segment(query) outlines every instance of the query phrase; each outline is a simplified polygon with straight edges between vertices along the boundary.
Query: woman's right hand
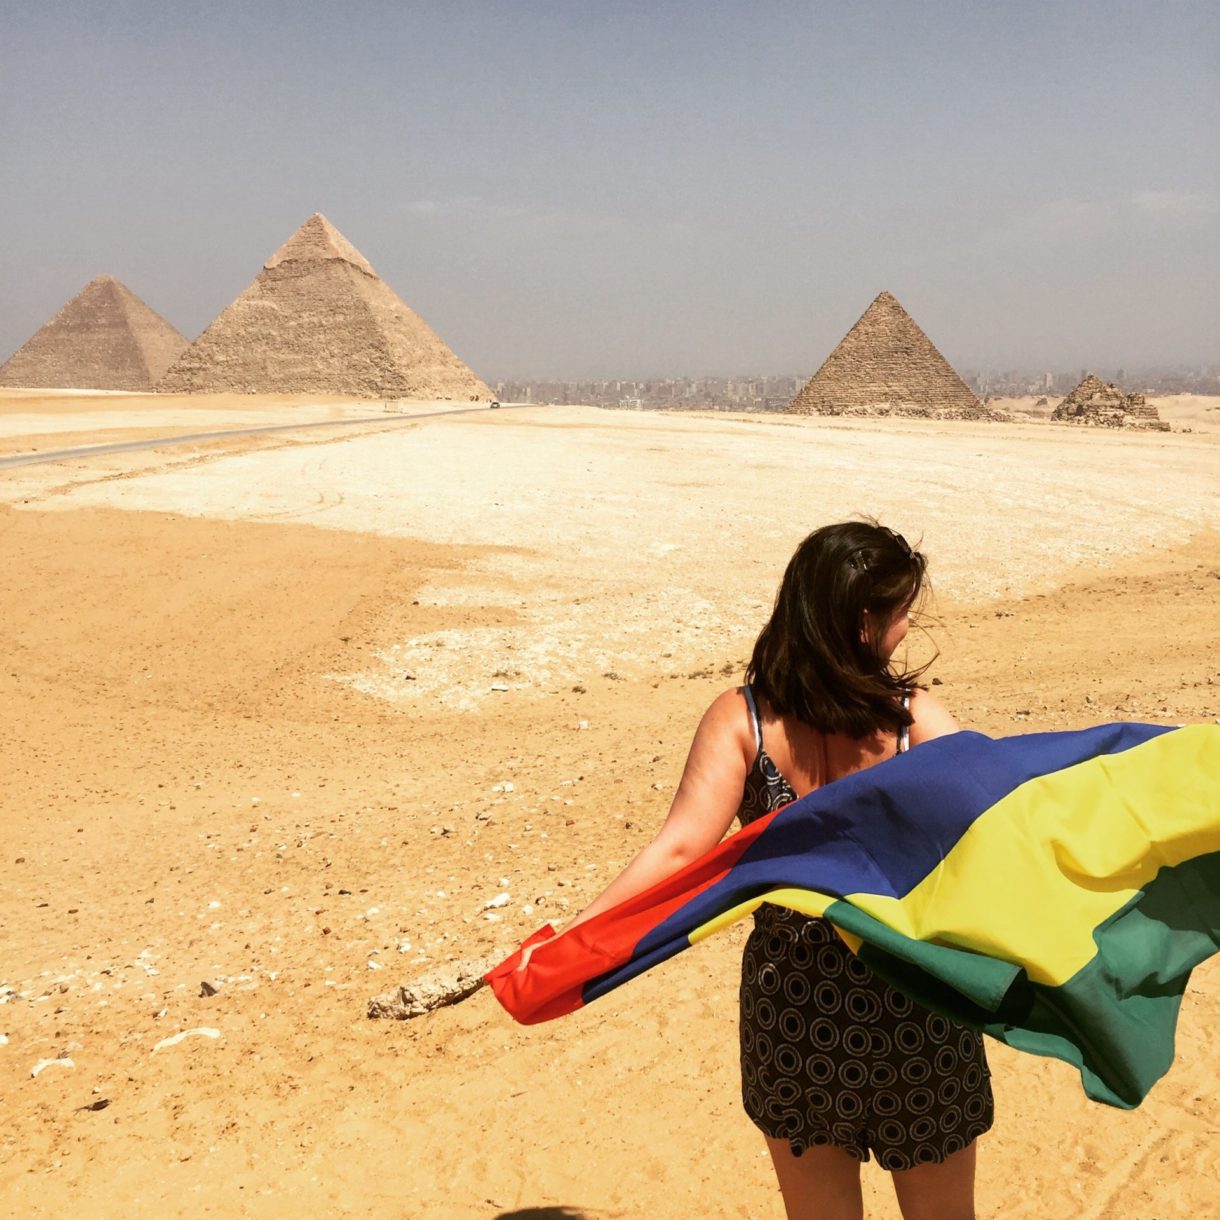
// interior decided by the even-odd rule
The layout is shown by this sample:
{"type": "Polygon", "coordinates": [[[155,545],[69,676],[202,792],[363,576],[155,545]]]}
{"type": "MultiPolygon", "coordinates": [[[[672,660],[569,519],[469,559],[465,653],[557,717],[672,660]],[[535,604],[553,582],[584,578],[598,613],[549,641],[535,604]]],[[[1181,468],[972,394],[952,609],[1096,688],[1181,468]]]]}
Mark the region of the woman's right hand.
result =
{"type": "Polygon", "coordinates": [[[521,959],[515,968],[514,973],[523,973],[526,969],[530,959],[537,948],[541,944],[550,942],[539,941],[526,945],[521,951],[521,959]]]}

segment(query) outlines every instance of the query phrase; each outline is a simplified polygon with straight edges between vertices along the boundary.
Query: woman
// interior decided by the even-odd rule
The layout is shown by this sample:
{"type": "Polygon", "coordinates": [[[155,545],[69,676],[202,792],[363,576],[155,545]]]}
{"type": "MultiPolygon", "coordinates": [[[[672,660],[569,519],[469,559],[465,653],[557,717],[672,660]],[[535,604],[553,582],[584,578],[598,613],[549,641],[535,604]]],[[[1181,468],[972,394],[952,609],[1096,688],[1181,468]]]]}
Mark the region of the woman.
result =
{"type": "MultiPolygon", "coordinates": [[[[872,1153],[891,1174],[905,1220],[968,1220],[973,1217],[974,1140],[991,1126],[993,1100],[980,1036],[914,1005],[852,956],[829,923],[776,906],[762,906],[744,951],[740,994],[742,1091],[746,1112],[765,1135],[790,1220],[856,1220],[863,1215],[859,1165],[872,1153]]],[[[655,884],[715,846],[736,818],[742,825],[840,778],[958,728],[937,699],[915,685],[923,671],[898,671],[892,659],[924,587],[925,559],[899,535],[872,522],[850,522],[821,528],[804,539],[787,567],[770,619],[757,639],[743,687],[724,692],[710,705],[695,734],[681,781],[661,832],[570,926],[574,926],[655,884]]]]}

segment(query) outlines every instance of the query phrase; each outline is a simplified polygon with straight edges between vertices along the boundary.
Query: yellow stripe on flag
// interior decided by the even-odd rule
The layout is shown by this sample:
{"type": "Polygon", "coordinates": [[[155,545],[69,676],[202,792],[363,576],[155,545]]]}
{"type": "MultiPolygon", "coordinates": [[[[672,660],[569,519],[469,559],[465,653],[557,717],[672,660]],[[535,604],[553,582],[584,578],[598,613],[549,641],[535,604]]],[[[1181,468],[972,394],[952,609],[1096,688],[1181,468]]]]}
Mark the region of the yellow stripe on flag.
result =
{"type": "Polygon", "coordinates": [[[813,891],[795,888],[775,890],[737,905],[692,930],[689,935],[689,943],[693,945],[752,913],[765,902],[790,908],[809,916],[822,916],[827,907],[838,899],[813,891]]]}
{"type": "MultiPolygon", "coordinates": [[[[844,900],[910,938],[966,949],[1023,965],[1033,981],[1058,987],[1078,972],[1096,953],[1093,931],[1150,883],[1161,869],[1220,850],[1220,816],[1215,795],[1220,779],[1220,726],[1196,725],[1176,729],[1118,754],[1101,756],[1025,783],[980,816],[938,866],[900,900],[861,892],[844,900]]],[[[766,900],[787,902],[776,894],[766,900]]]]}

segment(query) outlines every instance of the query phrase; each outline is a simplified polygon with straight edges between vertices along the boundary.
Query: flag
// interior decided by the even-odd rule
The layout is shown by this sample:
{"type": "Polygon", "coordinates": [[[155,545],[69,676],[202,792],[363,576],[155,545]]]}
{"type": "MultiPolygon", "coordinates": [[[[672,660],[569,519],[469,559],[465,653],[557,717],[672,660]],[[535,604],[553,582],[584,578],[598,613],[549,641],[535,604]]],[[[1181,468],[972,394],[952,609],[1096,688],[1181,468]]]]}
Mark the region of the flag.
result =
{"type": "Polygon", "coordinates": [[[749,825],[670,878],[557,937],[548,925],[486,976],[500,1003],[522,1024],[548,1020],[571,1012],[769,902],[829,919],[868,967],[924,1005],[1024,1051],[1059,1058],[1078,1068],[1087,1096],[1118,1107],[1135,1108],[1172,1061],[1177,1013],[1191,970],[1220,946],[1220,725],[1164,727],[1123,722],[1083,730],[992,738],[973,732],[957,732],[829,785],[749,825]],[[517,969],[528,945],[537,945],[524,970],[517,969]]]}

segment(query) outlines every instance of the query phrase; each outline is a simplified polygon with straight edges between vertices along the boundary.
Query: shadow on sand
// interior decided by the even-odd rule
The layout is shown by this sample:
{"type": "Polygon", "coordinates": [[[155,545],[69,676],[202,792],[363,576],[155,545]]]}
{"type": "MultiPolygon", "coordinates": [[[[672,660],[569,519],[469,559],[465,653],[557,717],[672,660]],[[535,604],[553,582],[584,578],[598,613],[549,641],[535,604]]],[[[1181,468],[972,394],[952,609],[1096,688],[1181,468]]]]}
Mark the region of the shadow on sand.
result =
{"type": "Polygon", "coordinates": [[[543,1207],[530,1207],[498,1213],[493,1220],[593,1220],[584,1211],[566,1206],[545,1206],[543,1207]]]}

